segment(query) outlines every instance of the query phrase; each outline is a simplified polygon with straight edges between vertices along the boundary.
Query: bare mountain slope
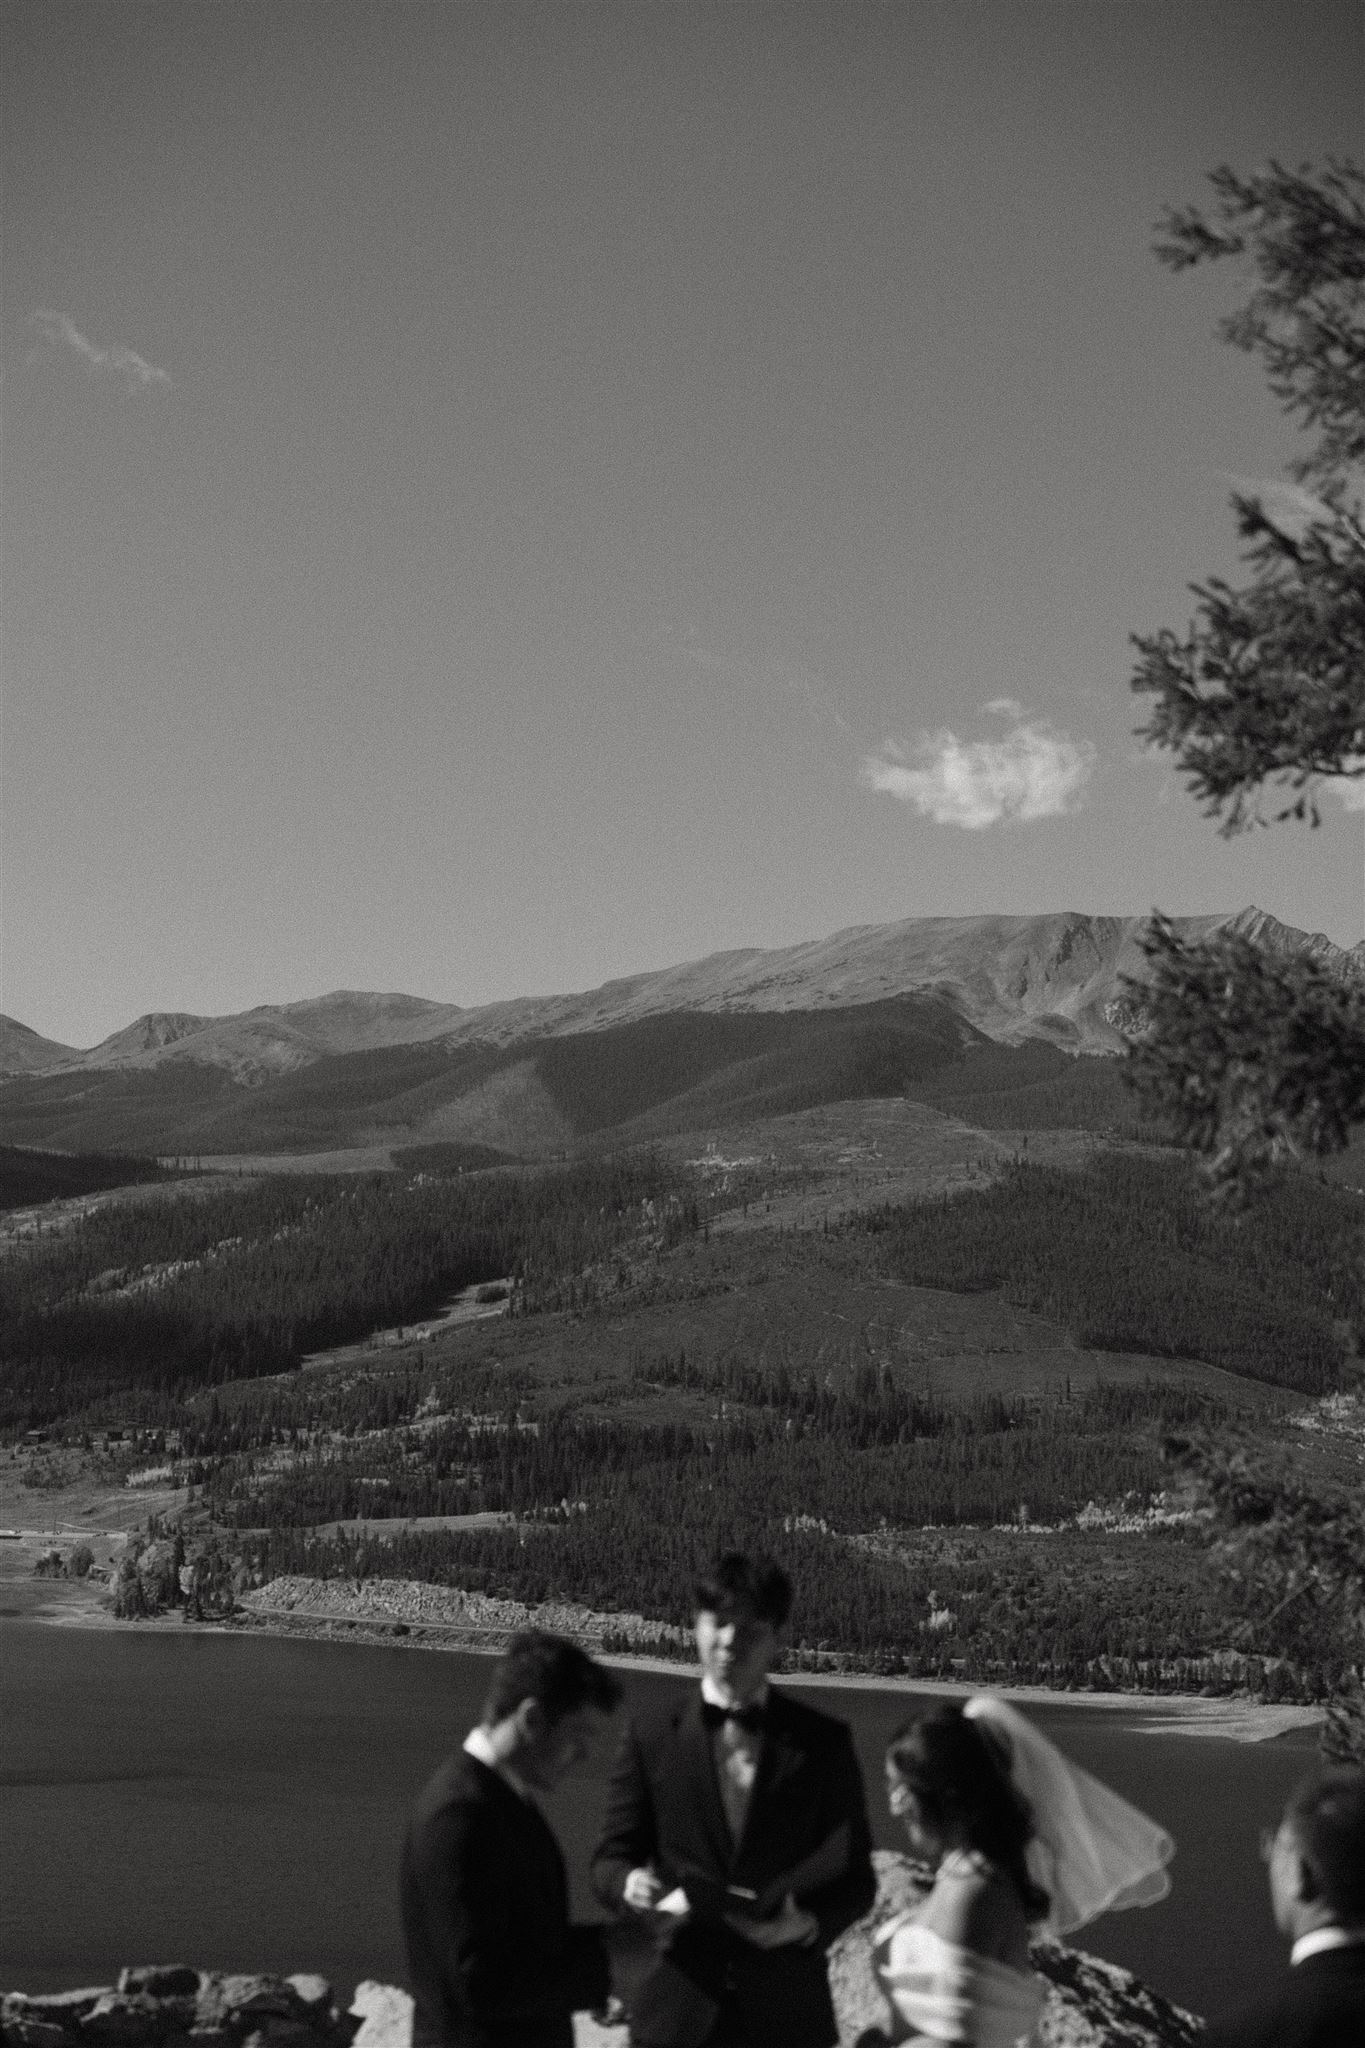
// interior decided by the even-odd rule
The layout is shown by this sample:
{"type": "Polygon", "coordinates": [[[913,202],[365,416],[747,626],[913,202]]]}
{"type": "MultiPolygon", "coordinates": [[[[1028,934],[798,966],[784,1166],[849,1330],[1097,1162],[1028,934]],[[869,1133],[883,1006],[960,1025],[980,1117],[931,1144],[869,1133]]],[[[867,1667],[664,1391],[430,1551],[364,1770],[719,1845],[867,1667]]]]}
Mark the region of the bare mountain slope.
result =
{"type": "MultiPolygon", "coordinates": [[[[1076,1051],[1117,1051],[1132,1004],[1121,994],[1121,976],[1141,976],[1146,964],[1139,943],[1147,918],[1111,918],[1070,912],[1026,917],[995,916],[923,919],[848,928],[827,938],[781,949],[735,951],[612,982],[585,994],[523,999],[467,1010],[449,1038],[507,1044],[521,1038],[589,1032],[663,1013],[686,1011],[778,1011],[849,1007],[905,994],[932,994],[947,999],[979,1032],[1008,1044],[1038,1037],[1076,1051]]],[[[1253,907],[1234,915],[1218,914],[1173,920],[1181,934],[1195,939],[1227,927],[1245,932],[1277,952],[1306,952],[1336,971],[1365,981],[1365,945],[1346,952],[1323,937],[1298,933],[1253,907]]]]}
{"type": "Polygon", "coordinates": [[[227,1069],[235,1078],[250,1081],[290,1071],[327,1056],[423,1042],[448,1035],[467,1014],[457,1006],[404,995],[341,991],[285,1005],[263,1005],[242,1014],[204,1018],[180,1013],[150,1013],[85,1053],[62,1048],[63,1057],[48,1064],[53,1068],[146,1068],[186,1060],[227,1069]]]}
{"type": "Polygon", "coordinates": [[[0,1078],[14,1075],[45,1072],[62,1062],[79,1056],[74,1049],[43,1037],[29,1027],[5,1015],[0,1015],[0,1078]]]}
{"type": "MultiPolygon", "coordinates": [[[[1004,1044],[1039,1038],[1072,1051],[1118,1051],[1134,1008],[1120,987],[1123,975],[1141,976],[1143,917],[1116,918],[1066,912],[1045,915],[910,919],[891,924],[858,926],[787,948],[738,950],[612,981],[588,992],[510,1000],[470,1009],[409,996],[346,991],[216,1018],[152,1012],[87,1052],[75,1052],[5,1020],[0,1037],[0,1075],[157,1068],[173,1062],[220,1068],[240,1082],[260,1082],[331,1056],[426,1044],[506,1047],[528,1039],[588,1033],[678,1012],[783,1012],[849,1008],[904,995],[932,995],[949,1003],[969,1026],[1004,1044]]],[[[1224,928],[1240,930],[1273,952],[1306,954],[1341,975],[1365,982],[1365,944],[1346,951],[1320,935],[1304,935],[1253,907],[1238,913],[1176,919],[1176,929],[1193,938],[1224,928]]]]}

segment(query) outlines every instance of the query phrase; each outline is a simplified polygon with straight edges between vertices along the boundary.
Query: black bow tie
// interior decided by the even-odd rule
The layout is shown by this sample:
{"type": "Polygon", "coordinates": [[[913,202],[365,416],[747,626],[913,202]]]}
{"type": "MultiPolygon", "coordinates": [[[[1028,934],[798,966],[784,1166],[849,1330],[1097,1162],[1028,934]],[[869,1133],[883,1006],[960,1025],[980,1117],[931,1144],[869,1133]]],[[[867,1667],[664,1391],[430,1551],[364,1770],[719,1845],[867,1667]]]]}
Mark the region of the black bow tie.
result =
{"type": "Polygon", "coordinates": [[[762,1733],[767,1712],[763,1703],[756,1702],[747,1706],[725,1708],[703,1699],[701,1712],[704,1726],[711,1731],[719,1730],[730,1723],[753,1733],[762,1733]]]}

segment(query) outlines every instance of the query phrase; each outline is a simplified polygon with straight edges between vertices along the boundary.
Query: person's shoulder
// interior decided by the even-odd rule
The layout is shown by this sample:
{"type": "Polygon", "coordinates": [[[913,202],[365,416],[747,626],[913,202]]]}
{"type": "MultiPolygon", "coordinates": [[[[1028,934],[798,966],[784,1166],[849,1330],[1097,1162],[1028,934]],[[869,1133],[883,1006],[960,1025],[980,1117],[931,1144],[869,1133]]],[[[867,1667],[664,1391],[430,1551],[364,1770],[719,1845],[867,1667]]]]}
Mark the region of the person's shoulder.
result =
{"type": "Polygon", "coordinates": [[[495,1774],[461,1749],[449,1756],[438,1766],[421,1790],[414,1805],[414,1816],[431,1815],[454,1808],[479,1806],[496,1793],[499,1782],[495,1774]]]}
{"type": "Polygon", "coordinates": [[[921,1915],[923,1924],[946,1941],[976,1953],[1005,1960],[1023,1959],[1028,1951],[1028,1924],[1013,1884],[1006,1874],[981,1859],[974,1858],[940,1871],[921,1915]]]}
{"type": "Polygon", "coordinates": [[[1342,1972],[1311,1969],[1311,1961],[1287,1972],[1279,1985],[1261,1999],[1210,2025],[1205,2038],[1206,2048],[1344,2048],[1365,2038],[1365,1974],[1353,1982],[1342,1972]]]}

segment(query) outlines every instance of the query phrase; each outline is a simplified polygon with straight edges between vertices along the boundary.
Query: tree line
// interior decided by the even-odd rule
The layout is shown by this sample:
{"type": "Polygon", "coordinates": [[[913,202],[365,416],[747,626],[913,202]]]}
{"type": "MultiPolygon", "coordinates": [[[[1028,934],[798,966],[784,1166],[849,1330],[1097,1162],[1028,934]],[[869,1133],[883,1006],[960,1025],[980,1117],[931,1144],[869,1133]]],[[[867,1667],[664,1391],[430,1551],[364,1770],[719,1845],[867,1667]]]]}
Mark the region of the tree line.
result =
{"type": "Polygon", "coordinates": [[[1160,1384],[1143,1388],[1103,1386],[1042,1403],[999,1397],[942,1405],[879,1388],[864,1399],[852,1388],[828,1400],[808,1383],[788,1408],[767,1397],[754,1407],[733,1406],[705,1420],[623,1421],[569,1407],[538,1415],[518,1406],[351,1442],[303,1445],[282,1471],[252,1456],[226,1457],[189,1470],[216,1520],[239,1527],[301,1527],[367,1516],[399,1518],[498,1511],[529,1517],[577,1507],[615,1555],[615,1528],[630,1499],[672,1527],[731,1526],[762,1502],[762,1516],[816,1517],[845,1532],[908,1527],[1064,1521],[1093,1501],[1157,1492],[1165,1478],[1155,1432],[1228,1415],[1226,1405],[1160,1384]]]}
{"type": "Polygon", "coordinates": [[[1320,1642],[1268,1619],[1249,1637],[1216,1575],[1205,1568],[1201,1536],[1187,1532],[1095,1545],[1066,1536],[984,1538],[953,1553],[877,1550],[797,1518],[769,1516],[752,1498],[733,1520],[719,1519],[715,1500],[697,1499],[681,1523],[633,1491],[609,1517],[569,1513],[528,1525],[463,1532],[397,1532],[388,1540],[280,1528],[246,1538],[242,1555],[256,1584],[284,1574],[362,1581],[369,1578],[415,1579],[527,1602],[574,1600],[597,1612],[633,1613],[659,1625],[655,1637],[637,1624],[607,1633],[606,1646],[686,1655],[670,1629],[687,1618],[687,1594],[695,1564],[721,1539],[771,1549],[786,1563],[799,1590],[788,1661],[792,1668],[856,1668],[977,1682],[1171,1691],[1251,1689],[1269,1699],[1323,1699],[1341,1678],[1341,1649],[1325,1632],[1320,1642]]]}

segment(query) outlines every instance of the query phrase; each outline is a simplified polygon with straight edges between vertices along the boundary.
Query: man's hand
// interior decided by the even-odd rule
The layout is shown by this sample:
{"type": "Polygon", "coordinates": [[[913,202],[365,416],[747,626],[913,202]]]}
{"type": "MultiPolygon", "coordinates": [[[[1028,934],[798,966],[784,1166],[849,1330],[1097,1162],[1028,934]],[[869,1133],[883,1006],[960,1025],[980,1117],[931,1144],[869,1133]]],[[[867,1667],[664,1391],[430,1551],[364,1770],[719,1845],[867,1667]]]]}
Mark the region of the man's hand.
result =
{"type": "Polygon", "coordinates": [[[778,1913],[765,1920],[756,1920],[737,1915],[726,1915],[725,1923],[731,1930],[756,1947],[767,1950],[790,1945],[810,1945],[818,1938],[819,1924],[815,1916],[799,1905],[792,1894],[788,1892],[778,1913]]]}
{"type": "Polygon", "coordinates": [[[624,1906],[637,1911],[646,1912],[653,1911],[664,1891],[663,1882],[653,1867],[648,1865],[633,1869],[627,1874],[622,1893],[624,1906]]]}

